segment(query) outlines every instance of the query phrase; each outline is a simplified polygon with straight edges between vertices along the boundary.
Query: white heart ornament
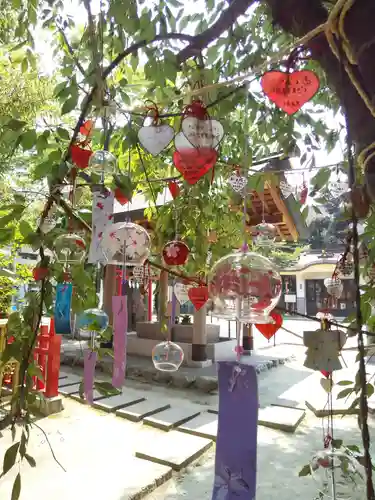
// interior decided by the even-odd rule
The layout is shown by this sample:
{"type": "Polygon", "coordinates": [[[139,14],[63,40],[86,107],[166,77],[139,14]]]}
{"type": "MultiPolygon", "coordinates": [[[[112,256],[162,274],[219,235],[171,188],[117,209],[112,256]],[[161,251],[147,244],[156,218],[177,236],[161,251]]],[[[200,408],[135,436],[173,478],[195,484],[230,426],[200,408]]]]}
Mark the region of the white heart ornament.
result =
{"type": "Polygon", "coordinates": [[[181,127],[183,133],[190,143],[197,148],[217,148],[224,135],[224,131],[223,127],[219,121],[212,119],[201,120],[201,119],[194,117],[187,117],[182,120],[181,127]]]}
{"type": "MultiPolygon", "coordinates": [[[[175,149],[182,154],[188,150],[193,150],[198,149],[190,143],[186,137],[183,132],[180,132],[175,135],[174,143],[175,145],[175,149]]],[[[218,150],[219,146],[217,145],[214,149],[218,150]]],[[[211,149],[213,148],[208,148],[211,149]]]]}
{"type": "Polygon", "coordinates": [[[293,192],[293,188],[287,183],[281,180],[279,186],[282,193],[285,198],[289,197],[293,192]]]}
{"type": "Polygon", "coordinates": [[[174,292],[177,299],[181,305],[189,301],[190,300],[188,294],[188,292],[191,287],[191,285],[187,285],[180,283],[176,283],[174,286],[174,292]]]}
{"type": "Polygon", "coordinates": [[[167,125],[156,125],[152,126],[145,126],[141,127],[138,133],[138,137],[139,141],[144,149],[154,156],[156,156],[162,152],[169,144],[172,140],[174,136],[174,130],[171,126],[167,125]]]}
{"type": "Polygon", "coordinates": [[[234,173],[230,176],[230,177],[228,181],[229,184],[236,193],[241,193],[247,185],[247,181],[246,177],[243,177],[234,173]]]}

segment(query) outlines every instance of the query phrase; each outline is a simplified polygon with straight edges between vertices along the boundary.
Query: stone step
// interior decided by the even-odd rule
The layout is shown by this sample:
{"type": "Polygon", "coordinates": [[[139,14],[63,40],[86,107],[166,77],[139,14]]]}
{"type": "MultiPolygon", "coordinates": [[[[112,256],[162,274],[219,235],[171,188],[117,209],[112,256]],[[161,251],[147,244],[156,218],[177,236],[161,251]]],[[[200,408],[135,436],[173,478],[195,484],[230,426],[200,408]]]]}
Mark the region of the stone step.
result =
{"type": "Polygon", "coordinates": [[[279,406],[270,406],[259,410],[258,419],[258,425],[262,425],[266,427],[293,433],[301,422],[305,416],[305,411],[300,409],[294,408],[290,408],[279,406]]]}
{"type": "Polygon", "coordinates": [[[105,398],[94,402],[94,407],[100,409],[110,412],[115,411],[128,406],[134,405],[143,401],[145,401],[145,398],[139,396],[136,391],[130,391],[127,389],[123,389],[123,391],[121,394],[105,398]]]}
{"type": "Polygon", "coordinates": [[[59,379],[59,389],[63,387],[64,387],[78,383],[79,383],[82,381],[82,377],[80,377],[76,375],[70,375],[70,374],[65,377],[61,379],[59,379]]]}
{"type": "MultiPolygon", "coordinates": [[[[101,400],[105,398],[106,396],[94,389],[93,394],[93,401],[101,400]]],[[[71,397],[77,401],[81,402],[85,402],[85,398],[81,398],[79,394],[80,393],[75,393],[71,394],[71,397]]]]}
{"type": "Polygon", "coordinates": [[[156,463],[170,467],[175,471],[179,471],[187,466],[199,457],[213,445],[212,441],[204,438],[183,433],[184,432],[171,431],[142,444],[136,450],[135,456],[156,463]]]}
{"type": "Polygon", "coordinates": [[[170,408],[169,404],[158,403],[154,401],[145,400],[136,404],[127,407],[116,411],[116,415],[125,418],[134,422],[139,422],[144,418],[170,408]]]}
{"type": "Polygon", "coordinates": [[[151,416],[145,417],[143,420],[143,424],[149,425],[153,427],[158,428],[165,431],[168,431],[181,425],[195,417],[199,415],[200,411],[194,410],[190,410],[186,408],[175,408],[173,407],[168,409],[151,416]]]}
{"type": "Polygon", "coordinates": [[[177,427],[177,431],[183,432],[216,441],[218,428],[218,418],[214,413],[210,412],[204,412],[192,419],[177,427]]]}
{"type": "Polygon", "coordinates": [[[64,395],[66,396],[70,396],[76,393],[79,393],[80,383],[75,383],[75,384],[64,387],[59,388],[59,392],[64,395]]]}

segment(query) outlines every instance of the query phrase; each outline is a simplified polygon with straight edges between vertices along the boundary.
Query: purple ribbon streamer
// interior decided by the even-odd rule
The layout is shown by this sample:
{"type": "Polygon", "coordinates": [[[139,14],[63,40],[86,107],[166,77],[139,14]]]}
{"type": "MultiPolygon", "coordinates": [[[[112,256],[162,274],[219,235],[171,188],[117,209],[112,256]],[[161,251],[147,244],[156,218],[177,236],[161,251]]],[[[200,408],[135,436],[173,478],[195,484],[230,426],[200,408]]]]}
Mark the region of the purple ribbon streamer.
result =
{"type": "Polygon", "coordinates": [[[128,319],[127,296],[114,296],[112,299],[112,306],[114,327],[113,340],[114,357],[113,368],[112,385],[116,388],[120,389],[121,388],[125,378],[126,368],[126,347],[127,339],[128,319]]]}
{"type": "Polygon", "coordinates": [[[84,354],[84,393],[86,401],[91,405],[93,402],[93,391],[94,385],[95,369],[97,358],[97,352],[92,351],[87,349],[84,354]]]}

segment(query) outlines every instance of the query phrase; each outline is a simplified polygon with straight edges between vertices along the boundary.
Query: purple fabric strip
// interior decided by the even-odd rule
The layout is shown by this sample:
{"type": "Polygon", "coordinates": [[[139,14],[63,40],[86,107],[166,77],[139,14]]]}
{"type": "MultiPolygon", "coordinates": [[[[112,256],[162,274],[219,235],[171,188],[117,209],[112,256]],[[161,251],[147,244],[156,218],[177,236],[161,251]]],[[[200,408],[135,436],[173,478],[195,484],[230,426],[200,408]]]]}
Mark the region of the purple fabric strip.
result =
{"type": "Polygon", "coordinates": [[[90,404],[94,403],[93,402],[93,393],[95,373],[95,369],[97,358],[97,353],[90,350],[86,350],[84,354],[84,393],[86,401],[90,404]]]}
{"type": "Polygon", "coordinates": [[[215,466],[215,479],[212,500],[255,500],[256,490],[257,435],[258,407],[258,398],[257,377],[254,367],[233,362],[218,362],[219,390],[219,416],[215,466]]]}
{"type": "Polygon", "coordinates": [[[125,378],[126,366],[126,347],[128,323],[127,296],[114,296],[112,299],[112,306],[114,327],[113,340],[114,357],[113,368],[112,385],[116,388],[120,389],[121,388],[125,378]]]}

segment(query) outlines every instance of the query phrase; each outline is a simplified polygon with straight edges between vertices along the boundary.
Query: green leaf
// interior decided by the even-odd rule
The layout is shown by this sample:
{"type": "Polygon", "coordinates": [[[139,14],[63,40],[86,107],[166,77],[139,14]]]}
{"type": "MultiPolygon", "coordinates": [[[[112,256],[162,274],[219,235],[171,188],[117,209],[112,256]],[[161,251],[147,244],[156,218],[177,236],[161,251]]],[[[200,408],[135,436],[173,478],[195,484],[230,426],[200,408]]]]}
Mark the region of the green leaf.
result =
{"type": "Polygon", "coordinates": [[[30,376],[32,377],[34,376],[43,381],[44,380],[44,376],[42,372],[41,371],[40,367],[34,364],[30,364],[28,367],[27,371],[30,376]]]}
{"type": "Polygon", "coordinates": [[[94,383],[94,387],[100,394],[109,396],[121,394],[121,390],[114,388],[112,384],[108,382],[103,382],[99,381],[94,383]]]}
{"type": "Polygon", "coordinates": [[[312,178],[311,182],[315,189],[320,189],[326,185],[331,175],[331,170],[328,168],[323,168],[318,171],[318,173],[312,178]]]}
{"type": "Polygon", "coordinates": [[[366,323],[371,316],[371,309],[372,311],[371,305],[369,302],[365,302],[361,301],[361,309],[363,322],[366,323]]]}
{"type": "Polygon", "coordinates": [[[65,129],[61,127],[57,127],[57,133],[62,139],[66,140],[70,140],[70,136],[69,132],[65,129]]]}
{"type": "Polygon", "coordinates": [[[342,381],[337,382],[337,385],[341,386],[352,385],[353,383],[353,381],[346,380],[342,380],[342,381]]]}
{"type": "Polygon", "coordinates": [[[27,238],[29,234],[33,232],[33,230],[29,223],[27,221],[23,220],[21,220],[19,224],[19,229],[21,233],[21,235],[25,238],[27,238]]]}
{"type": "Polygon", "coordinates": [[[9,448],[8,448],[4,456],[3,465],[3,475],[5,475],[14,465],[16,461],[17,456],[20,444],[20,442],[18,442],[14,444],[9,448]]]}
{"type": "Polygon", "coordinates": [[[62,115],[66,114],[72,111],[77,107],[78,97],[79,96],[71,96],[70,98],[65,101],[62,107],[61,112],[62,115]]]}
{"type": "Polygon", "coordinates": [[[309,464],[305,464],[307,465],[303,466],[298,475],[300,476],[298,477],[304,477],[310,475],[311,475],[311,469],[309,464]]]}
{"type": "Polygon", "coordinates": [[[36,462],[34,458],[26,453],[25,456],[25,458],[29,464],[32,468],[36,467],[36,462]]]}
{"type": "Polygon", "coordinates": [[[135,72],[136,72],[139,62],[139,59],[137,53],[133,53],[130,60],[131,67],[134,73],[135,72]]]}
{"type": "Polygon", "coordinates": [[[366,385],[366,389],[367,397],[370,398],[374,393],[374,386],[372,384],[368,383],[366,385]]]}
{"type": "Polygon", "coordinates": [[[337,396],[337,399],[342,399],[348,396],[354,392],[354,389],[352,388],[348,388],[339,392],[337,396]]]}
{"type": "Polygon", "coordinates": [[[28,131],[22,134],[21,137],[21,144],[24,150],[29,150],[33,148],[37,141],[37,135],[35,130],[28,130],[28,131]]]}
{"type": "Polygon", "coordinates": [[[23,128],[26,124],[26,122],[24,121],[19,120],[15,119],[11,119],[6,125],[6,127],[14,131],[17,131],[23,128]]]}
{"type": "Polygon", "coordinates": [[[19,452],[21,457],[25,457],[24,456],[26,452],[26,448],[27,440],[26,435],[24,431],[22,431],[22,433],[20,443],[19,452]]]}
{"type": "Polygon", "coordinates": [[[332,442],[332,446],[337,449],[342,447],[343,443],[343,440],[339,439],[333,439],[332,442]]]}
{"type": "Polygon", "coordinates": [[[15,479],[12,490],[11,499],[12,500],[19,500],[20,496],[21,488],[21,477],[20,473],[18,473],[15,479]]]}

